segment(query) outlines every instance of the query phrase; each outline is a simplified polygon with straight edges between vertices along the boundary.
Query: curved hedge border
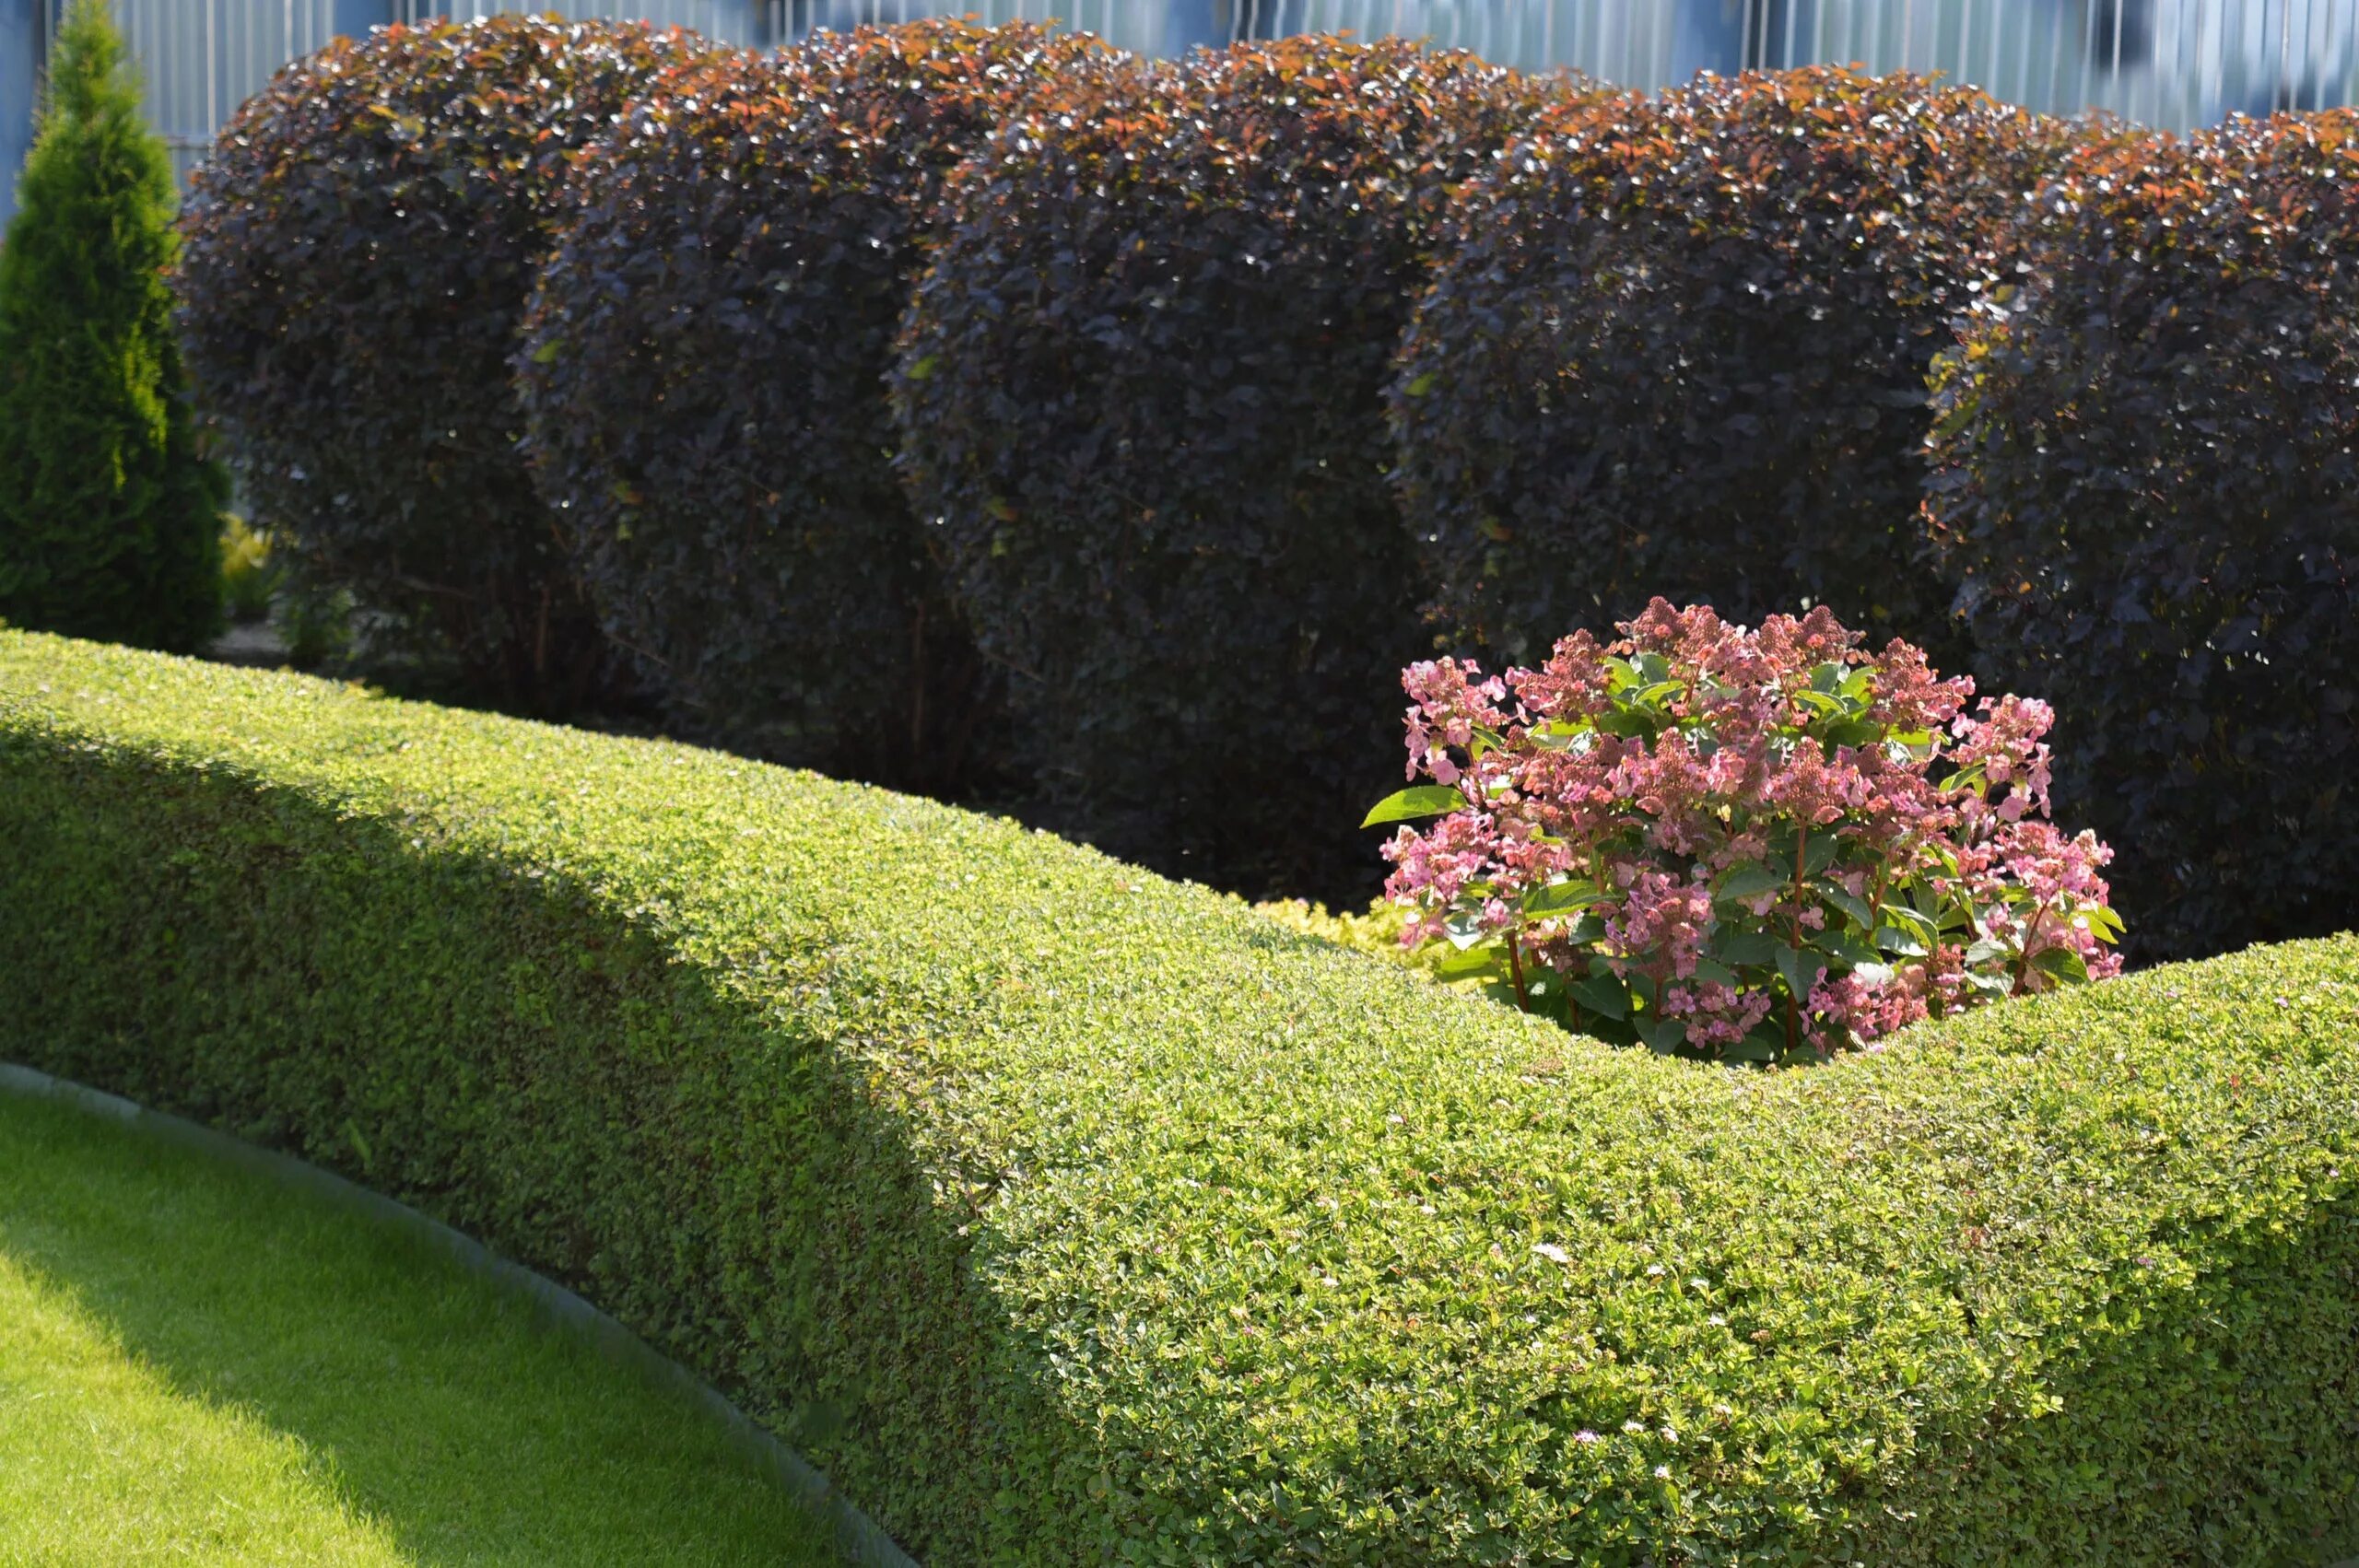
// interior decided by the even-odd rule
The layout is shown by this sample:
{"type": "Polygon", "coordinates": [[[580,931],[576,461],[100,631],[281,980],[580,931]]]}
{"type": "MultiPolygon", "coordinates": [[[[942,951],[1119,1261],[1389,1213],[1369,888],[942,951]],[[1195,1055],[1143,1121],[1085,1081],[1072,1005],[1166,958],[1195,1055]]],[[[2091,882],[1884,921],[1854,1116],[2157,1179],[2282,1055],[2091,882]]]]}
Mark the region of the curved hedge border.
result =
{"type": "Polygon", "coordinates": [[[2130,1562],[2322,1560],[2359,1539],[2359,939],[2268,949],[1983,1012],[1837,1067],[1770,1077],[1606,1051],[1014,825],[718,755],[385,701],[352,688],[6,633],[0,664],[0,1051],[301,1153],[430,1211],[582,1293],[768,1420],[923,1559],[938,1562],[2130,1562]]]}

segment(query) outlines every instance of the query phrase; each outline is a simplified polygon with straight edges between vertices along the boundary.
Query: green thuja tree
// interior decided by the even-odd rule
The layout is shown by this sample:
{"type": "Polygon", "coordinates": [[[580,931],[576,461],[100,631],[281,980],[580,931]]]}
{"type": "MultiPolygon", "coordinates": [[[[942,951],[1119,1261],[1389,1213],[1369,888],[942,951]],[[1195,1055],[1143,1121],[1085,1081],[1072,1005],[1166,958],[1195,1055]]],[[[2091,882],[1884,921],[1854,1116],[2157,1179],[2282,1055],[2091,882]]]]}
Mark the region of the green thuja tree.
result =
{"type": "Polygon", "coordinates": [[[196,648],[217,630],[220,614],[219,527],[227,479],[197,449],[165,278],[175,254],[173,176],[165,145],[142,123],[138,89],[103,0],[75,0],[58,35],[39,134],[18,186],[19,208],[0,247],[0,619],[23,626],[175,650],[196,648]]]}

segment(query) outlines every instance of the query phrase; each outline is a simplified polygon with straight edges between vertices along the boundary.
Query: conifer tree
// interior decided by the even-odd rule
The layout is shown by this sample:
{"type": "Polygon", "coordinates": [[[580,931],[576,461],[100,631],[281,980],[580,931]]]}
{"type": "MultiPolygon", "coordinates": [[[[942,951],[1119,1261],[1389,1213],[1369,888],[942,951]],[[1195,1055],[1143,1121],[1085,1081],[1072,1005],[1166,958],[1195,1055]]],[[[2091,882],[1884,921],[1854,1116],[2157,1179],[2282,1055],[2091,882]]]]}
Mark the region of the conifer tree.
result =
{"type": "Polygon", "coordinates": [[[18,183],[18,210],[0,245],[0,617],[16,626],[182,651],[200,646],[218,626],[223,472],[199,453],[173,327],[167,274],[176,252],[173,176],[166,146],[142,122],[138,90],[104,0],[74,0],[57,37],[38,135],[18,183]]]}

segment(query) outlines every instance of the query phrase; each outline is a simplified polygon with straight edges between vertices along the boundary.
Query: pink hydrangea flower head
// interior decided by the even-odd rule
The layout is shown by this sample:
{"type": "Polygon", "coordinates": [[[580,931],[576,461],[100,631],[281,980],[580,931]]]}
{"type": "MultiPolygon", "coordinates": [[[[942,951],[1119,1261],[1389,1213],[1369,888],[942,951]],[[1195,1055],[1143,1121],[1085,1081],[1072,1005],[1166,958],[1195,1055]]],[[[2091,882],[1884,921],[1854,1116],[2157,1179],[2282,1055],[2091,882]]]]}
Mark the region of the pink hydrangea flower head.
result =
{"type": "Polygon", "coordinates": [[[2103,846],[2086,832],[2069,837],[2049,822],[2051,709],[2030,697],[1976,698],[1969,678],[1943,679],[1904,640],[1872,653],[1824,606],[1748,628],[1657,598],[1608,644],[1581,630],[1557,641],[1544,665],[1490,677],[1470,661],[1425,661],[1405,671],[1407,776],[1453,787],[1468,804],[1393,837],[1387,893],[1413,909],[1409,942],[1436,940],[1448,925],[1491,945],[1519,1003],[1556,1008],[1575,1026],[1688,1054],[1753,1059],[1867,1047],[1912,1023],[2009,994],[2118,973],[2103,846]]]}

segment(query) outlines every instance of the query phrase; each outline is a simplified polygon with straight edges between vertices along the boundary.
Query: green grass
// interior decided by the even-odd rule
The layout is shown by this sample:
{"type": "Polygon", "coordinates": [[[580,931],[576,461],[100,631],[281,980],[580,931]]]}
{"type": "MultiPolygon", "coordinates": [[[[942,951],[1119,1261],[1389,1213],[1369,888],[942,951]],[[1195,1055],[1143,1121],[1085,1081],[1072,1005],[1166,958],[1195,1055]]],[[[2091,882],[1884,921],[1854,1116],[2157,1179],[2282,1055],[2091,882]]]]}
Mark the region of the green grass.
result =
{"type": "Polygon", "coordinates": [[[455,1568],[462,1564],[795,1564],[834,1562],[820,1528],[703,1411],[600,1354],[523,1301],[396,1228],[71,1107],[0,1095],[0,1564],[283,1563],[455,1568]]]}

